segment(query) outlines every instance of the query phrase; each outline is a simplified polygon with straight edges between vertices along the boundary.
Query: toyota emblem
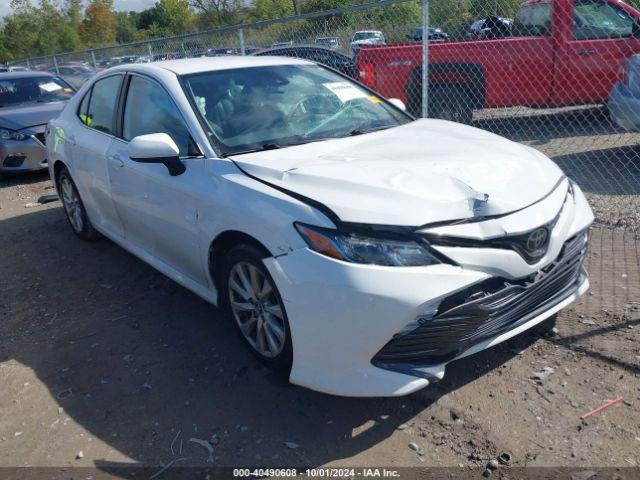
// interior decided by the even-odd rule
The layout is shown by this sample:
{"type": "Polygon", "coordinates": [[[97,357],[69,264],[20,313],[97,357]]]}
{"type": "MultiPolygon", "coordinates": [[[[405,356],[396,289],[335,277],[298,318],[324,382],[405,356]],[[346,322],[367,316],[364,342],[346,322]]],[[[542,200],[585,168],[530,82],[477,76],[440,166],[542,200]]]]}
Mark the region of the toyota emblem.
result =
{"type": "Polygon", "coordinates": [[[548,229],[543,227],[536,230],[531,233],[528,237],[526,243],[526,250],[531,253],[535,253],[545,246],[548,238],[548,229]]]}

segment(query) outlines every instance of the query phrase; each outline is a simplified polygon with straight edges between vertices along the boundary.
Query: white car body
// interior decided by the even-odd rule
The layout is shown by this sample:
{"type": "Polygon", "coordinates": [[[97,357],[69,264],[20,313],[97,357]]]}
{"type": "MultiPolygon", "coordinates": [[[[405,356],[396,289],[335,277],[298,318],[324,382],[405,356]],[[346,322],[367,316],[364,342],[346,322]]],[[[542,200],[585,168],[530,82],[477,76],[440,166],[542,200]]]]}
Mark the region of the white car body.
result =
{"type": "Polygon", "coordinates": [[[290,382],[332,394],[354,396],[397,396],[411,393],[443,377],[447,363],[495,345],[543,321],[579,297],[589,286],[582,268],[562,297],[538,311],[530,311],[524,321],[473,342],[450,358],[426,365],[374,365],[374,357],[399,333],[413,330],[416,320],[434,316],[436,307],[453,295],[496,278],[517,283],[557,264],[566,242],[575,237],[582,256],[586,247],[585,233],[594,217],[579,187],[568,180],[554,163],[533,149],[474,128],[440,120],[418,120],[399,127],[373,133],[221,158],[209,141],[179,79],[184,74],[267,65],[309,65],[300,59],[270,57],[220,57],[120,66],[99,74],[97,79],[116,73],[129,72],[149,76],[169,91],[203,156],[181,160],[186,169],[182,175],[170,176],[163,165],[133,162],[128,156],[126,141],[91,130],[80,122],[75,112],[94,78],[70,102],[60,117],[50,123],[48,145],[52,179],[62,161],[74,178],[92,224],[101,233],[215,306],[219,299],[209,261],[211,245],[226,232],[239,232],[258,241],[272,254],[263,261],[280,291],[289,319],[293,348],[290,382]],[[330,229],[353,223],[406,228],[429,238],[435,250],[453,261],[430,266],[396,267],[348,263],[313,252],[294,227],[294,221],[330,229]],[[546,253],[531,264],[518,251],[491,243],[524,235],[525,241],[543,225],[549,225],[546,253]],[[90,150],[77,151],[81,145],[92,145],[90,150]]]}

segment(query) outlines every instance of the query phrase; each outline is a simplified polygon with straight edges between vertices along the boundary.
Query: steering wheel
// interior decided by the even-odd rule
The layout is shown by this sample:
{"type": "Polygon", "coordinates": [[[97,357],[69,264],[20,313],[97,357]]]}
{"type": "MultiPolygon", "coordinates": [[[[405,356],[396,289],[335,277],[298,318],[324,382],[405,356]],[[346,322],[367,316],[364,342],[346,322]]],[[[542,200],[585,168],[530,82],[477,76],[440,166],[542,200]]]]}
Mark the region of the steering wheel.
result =
{"type": "Polygon", "coordinates": [[[335,105],[331,98],[325,95],[315,94],[311,95],[308,95],[299,100],[287,115],[286,120],[291,123],[295,123],[305,117],[313,115],[321,115],[333,111],[335,105]]]}
{"type": "Polygon", "coordinates": [[[363,109],[363,105],[359,102],[363,98],[356,98],[346,101],[341,107],[338,111],[310,130],[302,136],[306,138],[311,136],[317,132],[322,130],[328,125],[329,125],[338,119],[347,112],[351,110],[363,109]]]}

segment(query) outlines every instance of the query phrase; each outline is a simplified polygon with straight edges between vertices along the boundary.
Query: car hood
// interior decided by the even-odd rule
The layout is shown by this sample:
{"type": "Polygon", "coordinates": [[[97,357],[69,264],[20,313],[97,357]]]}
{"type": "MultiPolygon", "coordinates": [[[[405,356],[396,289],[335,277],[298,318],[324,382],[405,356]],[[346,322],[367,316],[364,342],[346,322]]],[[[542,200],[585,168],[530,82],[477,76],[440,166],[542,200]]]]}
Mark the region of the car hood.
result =
{"type": "Polygon", "coordinates": [[[67,103],[63,101],[40,103],[27,103],[14,106],[9,106],[0,108],[0,128],[8,128],[14,130],[19,130],[33,126],[46,124],[52,119],[57,117],[64,108],[67,103]]]}
{"type": "Polygon", "coordinates": [[[324,141],[281,149],[237,155],[231,157],[243,171],[273,185],[321,203],[330,209],[344,222],[416,227],[433,223],[504,214],[519,210],[535,203],[549,194],[564,176],[561,170],[549,159],[535,150],[482,130],[450,122],[437,120],[418,120],[403,126],[359,136],[324,141]]]}

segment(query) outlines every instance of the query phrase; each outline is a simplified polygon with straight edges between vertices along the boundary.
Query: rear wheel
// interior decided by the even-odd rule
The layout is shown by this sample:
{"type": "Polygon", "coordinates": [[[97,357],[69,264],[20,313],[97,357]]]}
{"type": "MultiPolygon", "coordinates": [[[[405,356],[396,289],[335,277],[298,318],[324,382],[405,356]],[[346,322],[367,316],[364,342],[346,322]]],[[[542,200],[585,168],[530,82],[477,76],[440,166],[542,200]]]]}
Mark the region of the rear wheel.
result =
{"type": "Polygon", "coordinates": [[[290,369],[292,361],[292,347],[290,330],[284,304],[273,279],[262,262],[263,255],[261,251],[250,245],[241,245],[232,249],[227,256],[225,267],[223,291],[226,306],[242,337],[256,356],[267,365],[280,369],[290,369]]]}
{"type": "MultiPolygon", "coordinates": [[[[466,124],[471,124],[473,119],[473,102],[470,94],[466,89],[454,86],[452,87],[435,87],[430,89],[429,96],[429,118],[436,118],[466,124]]],[[[418,118],[422,117],[422,80],[415,78],[410,81],[407,94],[408,102],[407,109],[409,113],[418,118]]]]}
{"type": "Polygon", "coordinates": [[[466,124],[471,124],[473,119],[473,111],[471,98],[465,90],[454,88],[450,89],[446,88],[434,93],[430,106],[430,117],[466,124]]]}
{"type": "Polygon", "coordinates": [[[57,176],[58,190],[66,216],[75,234],[82,239],[86,241],[93,241],[99,238],[100,234],[95,230],[89,219],[77,189],[66,167],[62,167],[57,176]]]}

